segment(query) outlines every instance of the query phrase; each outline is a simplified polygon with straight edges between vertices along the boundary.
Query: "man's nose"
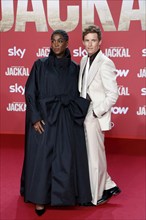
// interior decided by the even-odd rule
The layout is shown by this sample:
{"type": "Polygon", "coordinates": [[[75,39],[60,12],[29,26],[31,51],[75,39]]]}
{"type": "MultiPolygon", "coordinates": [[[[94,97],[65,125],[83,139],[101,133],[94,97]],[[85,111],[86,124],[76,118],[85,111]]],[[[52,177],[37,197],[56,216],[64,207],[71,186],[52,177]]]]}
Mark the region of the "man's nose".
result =
{"type": "Polygon", "coordinates": [[[92,46],[92,42],[90,40],[89,42],[89,46],[92,46]]]}

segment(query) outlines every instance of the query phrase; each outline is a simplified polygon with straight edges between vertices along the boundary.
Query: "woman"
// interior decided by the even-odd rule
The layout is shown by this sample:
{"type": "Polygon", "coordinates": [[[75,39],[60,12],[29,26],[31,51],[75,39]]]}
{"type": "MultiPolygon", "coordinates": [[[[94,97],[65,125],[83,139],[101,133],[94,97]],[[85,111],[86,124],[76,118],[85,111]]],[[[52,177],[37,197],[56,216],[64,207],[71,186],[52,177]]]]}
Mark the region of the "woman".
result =
{"type": "Polygon", "coordinates": [[[91,196],[88,169],[88,165],[83,126],[83,122],[89,105],[89,101],[80,97],[77,86],[78,82],[79,66],[71,60],[71,56],[68,48],[68,36],[66,32],[62,30],[55,30],[51,36],[51,48],[49,56],[50,57],[37,60],[34,64],[26,84],[25,94],[27,107],[26,114],[25,151],[24,163],[21,180],[21,194],[24,198],[24,202],[31,202],[35,204],[35,210],[38,215],[42,215],[45,211],[45,205],[49,204],[53,206],[68,206],[80,204],[86,204],[91,201],[91,196]]]}

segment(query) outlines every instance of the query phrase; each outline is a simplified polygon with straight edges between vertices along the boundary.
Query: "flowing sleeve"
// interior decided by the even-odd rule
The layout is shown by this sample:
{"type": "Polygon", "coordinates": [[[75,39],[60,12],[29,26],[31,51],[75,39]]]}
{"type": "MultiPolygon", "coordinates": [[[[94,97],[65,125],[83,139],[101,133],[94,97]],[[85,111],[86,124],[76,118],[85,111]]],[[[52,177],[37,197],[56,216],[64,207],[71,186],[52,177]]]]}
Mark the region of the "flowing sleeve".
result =
{"type": "Polygon", "coordinates": [[[42,119],[39,110],[38,105],[39,87],[39,69],[40,63],[39,65],[37,60],[33,65],[25,87],[25,97],[27,108],[27,113],[28,117],[32,124],[33,124],[38,121],[42,119]]]}

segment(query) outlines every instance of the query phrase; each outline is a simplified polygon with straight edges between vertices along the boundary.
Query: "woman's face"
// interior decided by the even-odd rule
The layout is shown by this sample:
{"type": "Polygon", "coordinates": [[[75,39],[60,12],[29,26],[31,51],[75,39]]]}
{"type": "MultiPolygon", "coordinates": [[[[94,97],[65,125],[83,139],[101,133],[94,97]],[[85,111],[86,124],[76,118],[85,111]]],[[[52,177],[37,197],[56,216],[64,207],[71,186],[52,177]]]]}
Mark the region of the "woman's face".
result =
{"type": "Polygon", "coordinates": [[[59,58],[63,57],[66,49],[68,45],[68,41],[65,40],[61,34],[54,34],[51,40],[51,47],[56,56],[59,58]]]}

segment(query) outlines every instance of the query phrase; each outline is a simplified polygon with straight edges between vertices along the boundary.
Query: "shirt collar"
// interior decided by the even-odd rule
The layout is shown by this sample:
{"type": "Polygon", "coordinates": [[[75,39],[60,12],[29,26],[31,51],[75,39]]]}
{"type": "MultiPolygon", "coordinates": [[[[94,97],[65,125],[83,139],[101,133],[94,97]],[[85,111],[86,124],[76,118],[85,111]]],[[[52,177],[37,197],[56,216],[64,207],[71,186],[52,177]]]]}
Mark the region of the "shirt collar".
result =
{"type": "Polygon", "coordinates": [[[98,49],[98,51],[92,55],[90,57],[90,67],[95,58],[98,53],[99,53],[100,49],[98,49]]]}

